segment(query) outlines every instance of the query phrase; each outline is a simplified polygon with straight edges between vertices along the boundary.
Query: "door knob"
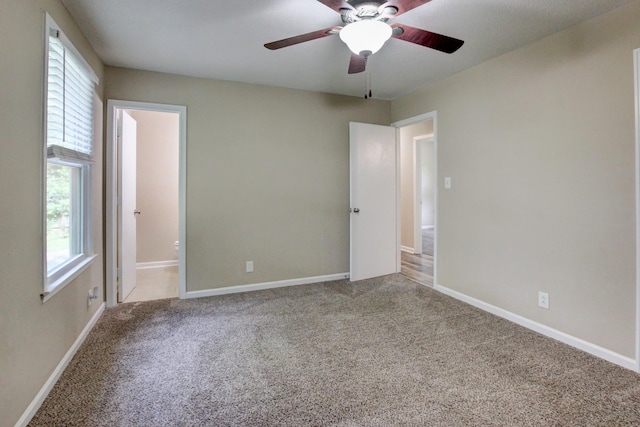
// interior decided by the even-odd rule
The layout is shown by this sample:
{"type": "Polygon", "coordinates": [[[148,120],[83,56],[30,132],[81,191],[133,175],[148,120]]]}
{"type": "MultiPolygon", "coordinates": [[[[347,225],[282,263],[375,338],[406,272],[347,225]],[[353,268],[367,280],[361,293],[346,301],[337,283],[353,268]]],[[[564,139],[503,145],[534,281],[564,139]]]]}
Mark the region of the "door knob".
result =
{"type": "Polygon", "coordinates": [[[133,215],[140,215],[141,213],[141,211],[137,209],[135,209],[133,213],[135,214],[133,215]]]}
{"type": "Polygon", "coordinates": [[[355,213],[359,213],[360,211],[360,209],[358,208],[354,208],[353,211],[355,213]]]}

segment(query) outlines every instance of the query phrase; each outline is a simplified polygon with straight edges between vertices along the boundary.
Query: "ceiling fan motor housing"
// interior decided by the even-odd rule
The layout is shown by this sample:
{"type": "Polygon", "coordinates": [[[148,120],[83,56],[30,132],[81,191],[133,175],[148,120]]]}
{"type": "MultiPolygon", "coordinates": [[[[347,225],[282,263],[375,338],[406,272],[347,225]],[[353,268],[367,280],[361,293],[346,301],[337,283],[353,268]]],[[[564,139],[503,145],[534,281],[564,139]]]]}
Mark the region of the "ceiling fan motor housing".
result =
{"type": "Polygon", "coordinates": [[[353,9],[345,8],[341,9],[341,16],[343,23],[347,24],[362,20],[377,20],[385,22],[399,11],[394,6],[381,7],[385,2],[383,1],[373,2],[365,0],[352,0],[352,1],[347,2],[353,6],[353,9]]]}

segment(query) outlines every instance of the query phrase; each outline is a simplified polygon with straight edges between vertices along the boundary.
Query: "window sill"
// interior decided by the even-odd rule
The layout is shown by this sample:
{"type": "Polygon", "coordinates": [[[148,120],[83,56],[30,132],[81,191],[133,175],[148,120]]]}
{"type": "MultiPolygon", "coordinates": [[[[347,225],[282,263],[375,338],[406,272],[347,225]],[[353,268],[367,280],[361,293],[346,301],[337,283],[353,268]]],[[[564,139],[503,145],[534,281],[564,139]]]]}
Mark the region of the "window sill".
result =
{"type": "Polygon", "coordinates": [[[77,277],[92,264],[93,261],[97,258],[96,254],[85,257],[72,268],[53,282],[46,285],[45,290],[41,295],[42,303],[47,301],[77,277]]]}

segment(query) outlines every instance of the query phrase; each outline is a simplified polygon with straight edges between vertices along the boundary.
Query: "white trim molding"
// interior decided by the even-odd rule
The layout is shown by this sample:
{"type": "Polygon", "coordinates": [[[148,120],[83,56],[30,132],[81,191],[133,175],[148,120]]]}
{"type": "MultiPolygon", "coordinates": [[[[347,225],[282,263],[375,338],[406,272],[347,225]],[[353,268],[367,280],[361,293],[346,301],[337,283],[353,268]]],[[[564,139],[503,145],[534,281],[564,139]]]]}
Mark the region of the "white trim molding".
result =
{"type": "Polygon", "coordinates": [[[237,293],[254,291],[293,286],[310,284],[331,281],[349,279],[349,273],[339,273],[335,274],[286,280],[260,283],[216,288],[198,291],[187,291],[185,298],[197,298],[237,293]]]}
{"type": "Polygon", "coordinates": [[[81,257],[79,262],[56,280],[45,288],[51,290],[45,290],[41,295],[42,304],[47,301],[75,279],[87,269],[94,261],[97,257],[97,254],[81,257]]]}
{"type": "MultiPolygon", "coordinates": [[[[436,110],[431,112],[425,113],[405,119],[401,120],[391,123],[391,126],[399,128],[403,127],[431,119],[436,119],[437,114],[436,110]]],[[[434,125],[434,137],[436,133],[434,125]]]]}
{"type": "Polygon", "coordinates": [[[633,51],[634,67],[634,87],[635,109],[635,176],[636,220],[636,351],[635,358],[636,356],[635,370],[640,373],[640,48],[633,51]]]}
{"type": "Polygon", "coordinates": [[[93,315],[73,344],[66,353],[55,368],[50,376],[41,388],[18,421],[16,422],[15,427],[20,427],[27,426],[42,404],[78,350],[105,310],[105,303],[103,302],[93,315]]]}
{"type": "Polygon", "coordinates": [[[179,266],[179,260],[168,260],[164,261],[158,261],[148,262],[136,263],[136,269],[146,269],[159,268],[168,267],[179,266]]]}
{"type": "Polygon", "coordinates": [[[636,370],[636,362],[635,360],[579,338],[573,336],[537,322],[482,301],[446,287],[436,284],[434,289],[444,294],[517,324],[548,337],[556,340],[625,368],[632,370],[636,370]]]}

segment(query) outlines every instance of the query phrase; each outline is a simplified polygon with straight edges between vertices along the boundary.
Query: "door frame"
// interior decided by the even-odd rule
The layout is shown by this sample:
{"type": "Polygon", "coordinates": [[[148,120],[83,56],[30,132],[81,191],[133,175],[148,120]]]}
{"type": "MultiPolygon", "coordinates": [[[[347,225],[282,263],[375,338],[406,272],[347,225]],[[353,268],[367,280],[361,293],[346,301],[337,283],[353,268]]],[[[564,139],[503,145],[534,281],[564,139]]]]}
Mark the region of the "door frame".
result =
{"type": "MultiPolygon", "coordinates": [[[[397,171],[397,190],[400,195],[400,145],[401,141],[400,134],[400,128],[417,123],[429,120],[433,120],[433,133],[432,135],[434,147],[435,169],[434,212],[434,244],[433,267],[433,284],[434,288],[438,283],[437,274],[438,219],[438,208],[439,204],[438,189],[439,185],[438,172],[437,139],[437,111],[429,112],[391,123],[391,126],[396,128],[397,171]]],[[[397,237],[397,246],[396,250],[397,256],[397,271],[400,272],[401,266],[401,201],[399,196],[397,199],[397,237]]],[[[415,140],[414,142],[414,162],[415,160],[415,140]]]]}
{"type": "Polygon", "coordinates": [[[635,180],[636,218],[636,339],[635,362],[635,370],[640,373],[640,49],[633,50],[634,70],[634,87],[635,109],[635,180]]]}
{"type": "Polygon", "coordinates": [[[117,129],[117,110],[127,109],[175,113],[179,114],[179,222],[179,248],[178,253],[179,275],[179,297],[182,299],[186,297],[186,174],[186,128],[187,110],[186,106],[108,99],[107,103],[106,144],[105,189],[105,265],[106,307],[113,307],[117,305],[117,272],[118,236],[118,213],[119,205],[118,201],[117,184],[120,178],[121,168],[118,156],[117,129]]]}
{"type": "MultiPolygon", "coordinates": [[[[422,224],[423,220],[422,197],[422,172],[423,168],[422,161],[422,152],[424,148],[424,144],[429,143],[433,144],[434,160],[437,155],[437,148],[434,141],[433,133],[413,137],[412,146],[413,150],[414,168],[413,180],[414,186],[414,253],[421,254],[423,250],[422,243],[422,224]]],[[[437,166],[434,161],[434,169],[432,172],[433,177],[437,177],[437,166]]],[[[434,187],[434,208],[437,192],[437,187],[434,187]]],[[[434,231],[435,233],[435,224],[434,231]]]]}

